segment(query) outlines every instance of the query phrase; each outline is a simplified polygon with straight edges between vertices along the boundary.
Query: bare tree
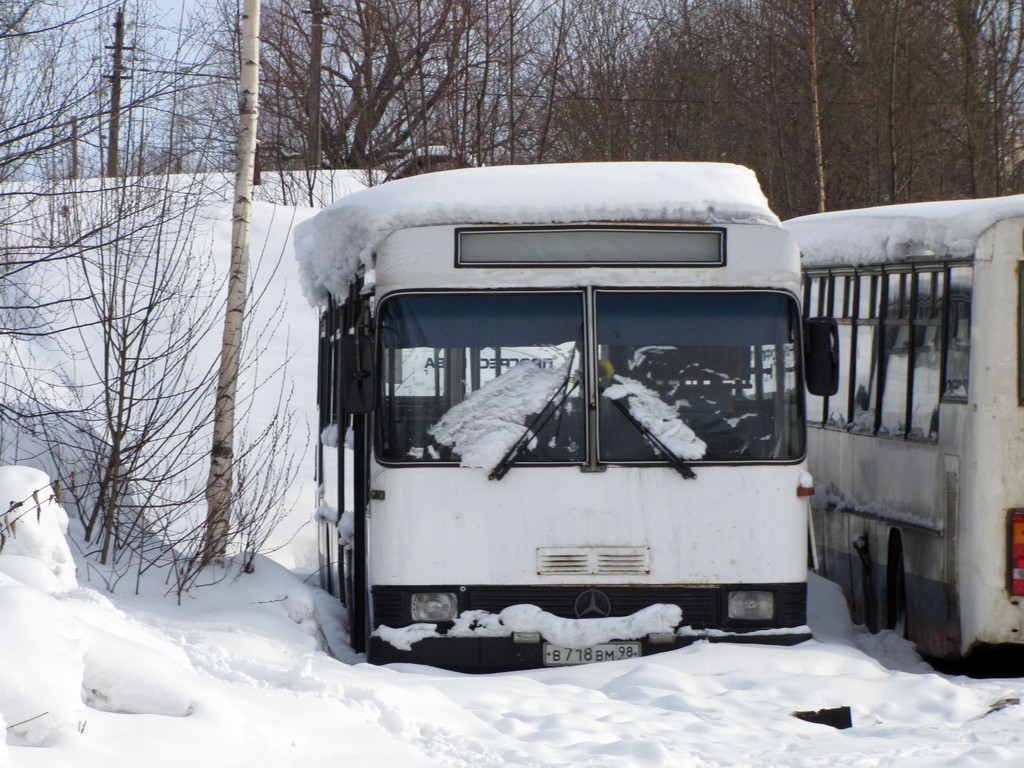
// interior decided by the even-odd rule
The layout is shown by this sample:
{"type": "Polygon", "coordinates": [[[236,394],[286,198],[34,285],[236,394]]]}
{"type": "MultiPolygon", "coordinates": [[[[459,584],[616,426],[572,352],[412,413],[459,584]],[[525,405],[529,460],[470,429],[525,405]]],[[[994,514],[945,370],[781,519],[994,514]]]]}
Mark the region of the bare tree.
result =
{"type": "MultiPolygon", "coordinates": [[[[207,342],[221,283],[210,251],[198,244],[212,226],[207,207],[228,197],[222,176],[168,176],[190,152],[196,167],[216,164],[196,153],[196,145],[174,143],[200,135],[178,116],[197,88],[172,62],[186,61],[182,50],[163,60],[155,47],[135,36],[121,133],[124,166],[138,172],[113,179],[61,179],[68,169],[69,143],[33,143],[42,130],[11,137],[5,168],[23,181],[0,184],[0,234],[6,263],[0,277],[0,347],[4,363],[0,380],[0,452],[5,460],[29,462],[54,476],[80,529],[88,571],[112,589],[129,575],[137,579],[156,566],[170,566],[169,588],[179,593],[202,577],[206,527],[201,512],[206,476],[215,366],[207,342]]],[[[295,467],[283,446],[293,425],[285,393],[276,415],[262,426],[249,418],[250,403],[263,378],[255,360],[247,358],[236,371],[243,383],[237,412],[242,425],[229,493],[246,505],[224,530],[225,539],[246,551],[243,562],[250,562],[282,512],[283,493],[295,467]]],[[[43,75],[28,67],[6,71],[9,95],[43,75]]],[[[100,166],[97,124],[83,152],[95,175],[100,166]]],[[[249,347],[255,359],[273,334],[273,328],[249,347]]],[[[21,37],[0,38],[0,54],[14,56],[6,45],[21,37]]],[[[96,91],[82,98],[81,103],[106,102],[96,91]]],[[[46,25],[36,25],[31,34],[45,36],[46,25]]],[[[126,35],[136,34],[137,27],[126,20],[126,35]]],[[[259,299],[245,301],[251,311],[259,299]]]]}
{"type": "Polygon", "coordinates": [[[1020,183],[1015,147],[1020,138],[1019,119],[1021,108],[1021,70],[1024,51],[1024,11],[1019,4],[1005,0],[951,0],[950,19],[955,31],[958,44],[958,69],[964,131],[964,144],[970,171],[970,195],[991,196],[1005,193],[1008,181],[1015,178],[1020,183]]]}
{"type": "Polygon", "coordinates": [[[7,3],[0,10],[0,182],[27,175],[38,177],[49,174],[62,150],[79,138],[75,128],[96,121],[100,112],[95,99],[95,87],[98,81],[97,66],[82,57],[80,38],[104,11],[93,9],[67,12],[60,6],[38,0],[21,0],[7,3]]]}
{"type": "MultiPolygon", "coordinates": [[[[434,119],[440,103],[460,74],[458,58],[451,54],[464,34],[471,4],[463,0],[349,0],[332,6],[323,23],[322,95],[320,135],[324,166],[332,168],[378,168],[393,169],[436,143],[434,119]]],[[[307,155],[310,80],[308,73],[312,28],[311,19],[292,3],[270,2],[266,9],[264,70],[266,83],[262,134],[265,159],[271,168],[299,168],[307,155]]]]}

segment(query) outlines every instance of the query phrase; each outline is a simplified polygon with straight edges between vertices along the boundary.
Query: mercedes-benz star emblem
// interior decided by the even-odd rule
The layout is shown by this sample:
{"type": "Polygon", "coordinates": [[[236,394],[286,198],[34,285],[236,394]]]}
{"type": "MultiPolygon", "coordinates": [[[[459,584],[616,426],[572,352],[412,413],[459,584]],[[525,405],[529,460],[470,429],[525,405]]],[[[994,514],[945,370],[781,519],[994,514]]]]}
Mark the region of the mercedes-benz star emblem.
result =
{"type": "Polygon", "coordinates": [[[575,602],[574,608],[577,618],[604,618],[611,615],[611,601],[605,593],[596,589],[589,589],[580,593],[575,602]]]}

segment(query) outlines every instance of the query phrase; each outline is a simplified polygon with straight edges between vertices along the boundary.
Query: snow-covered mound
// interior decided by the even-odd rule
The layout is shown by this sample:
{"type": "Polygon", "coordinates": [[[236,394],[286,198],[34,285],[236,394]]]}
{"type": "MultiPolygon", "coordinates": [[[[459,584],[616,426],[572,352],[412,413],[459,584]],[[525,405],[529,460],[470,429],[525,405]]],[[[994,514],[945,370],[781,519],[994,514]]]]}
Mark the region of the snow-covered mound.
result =
{"type": "Polygon", "coordinates": [[[65,536],[68,529],[68,516],[57,500],[48,476],[40,470],[22,466],[0,466],[0,562],[0,578],[4,573],[44,592],[58,592],[76,588],[77,583],[73,558],[65,536]]]}

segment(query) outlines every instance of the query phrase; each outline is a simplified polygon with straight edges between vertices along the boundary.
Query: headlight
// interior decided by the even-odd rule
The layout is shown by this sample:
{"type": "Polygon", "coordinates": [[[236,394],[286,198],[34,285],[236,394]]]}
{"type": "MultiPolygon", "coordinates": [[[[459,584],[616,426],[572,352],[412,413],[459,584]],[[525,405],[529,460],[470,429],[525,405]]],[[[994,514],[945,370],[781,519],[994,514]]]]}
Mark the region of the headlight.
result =
{"type": "Polygon", "coordinates": [[[771,620],[774,616],[774,593],[768,591],[754,590],[730,591],[728,597],[728,618],[739,620],[771,620]]]}
{"type": "Polygon", "coordinates": [[[411,600],[411,616],[414,621],[434,622],[443,621],[453,621],[457,616],[457,598],[455,593],[443,592],[412,593],[411,600]]]}

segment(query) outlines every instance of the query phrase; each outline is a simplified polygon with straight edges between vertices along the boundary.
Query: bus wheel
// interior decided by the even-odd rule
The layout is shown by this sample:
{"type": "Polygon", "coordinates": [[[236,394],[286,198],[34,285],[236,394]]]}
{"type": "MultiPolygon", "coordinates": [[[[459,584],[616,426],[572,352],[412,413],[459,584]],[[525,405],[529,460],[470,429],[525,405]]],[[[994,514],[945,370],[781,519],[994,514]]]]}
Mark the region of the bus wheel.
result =
{"type": "Polygon", "coordinates": [[[903,637],[907,637],[907,613],[906,584],[902,542],[899,534],[894,534],[890,541],[887,575],[887,627],[903,637]]]}

